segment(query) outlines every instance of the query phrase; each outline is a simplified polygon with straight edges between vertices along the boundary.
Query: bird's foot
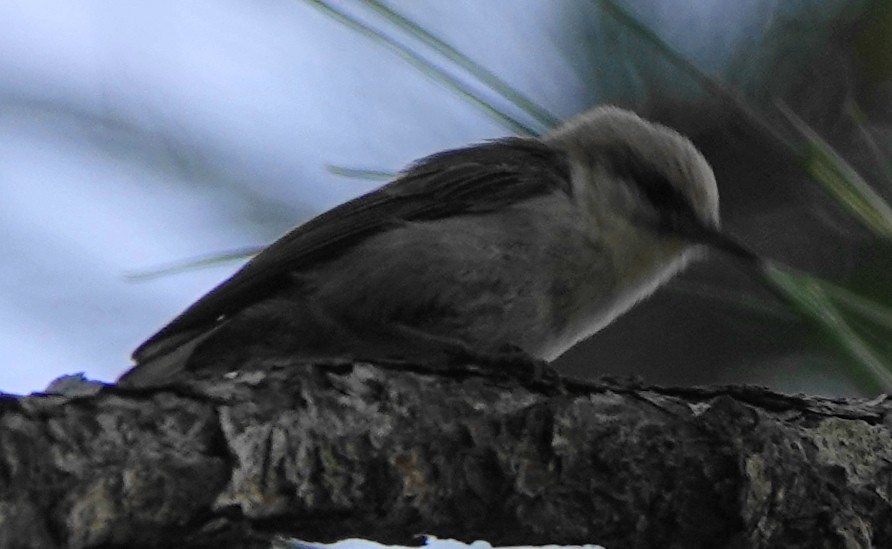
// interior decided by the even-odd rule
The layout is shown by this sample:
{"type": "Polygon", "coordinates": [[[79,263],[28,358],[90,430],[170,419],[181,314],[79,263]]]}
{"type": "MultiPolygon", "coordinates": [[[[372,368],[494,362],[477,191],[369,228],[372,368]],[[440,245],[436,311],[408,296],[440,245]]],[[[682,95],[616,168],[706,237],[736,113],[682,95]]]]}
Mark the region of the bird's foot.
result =
{"type": "Polygon", "coordinates": [[[488,371],[519,380],[524,383],[555,390],[560,393],[565,392],[562,377],[547,361],[535,357],[515,345],[506,344],[495,351],[484,351],[468,349],[464,349],[454,358],[463,362],[473,362],[488,371]]]}

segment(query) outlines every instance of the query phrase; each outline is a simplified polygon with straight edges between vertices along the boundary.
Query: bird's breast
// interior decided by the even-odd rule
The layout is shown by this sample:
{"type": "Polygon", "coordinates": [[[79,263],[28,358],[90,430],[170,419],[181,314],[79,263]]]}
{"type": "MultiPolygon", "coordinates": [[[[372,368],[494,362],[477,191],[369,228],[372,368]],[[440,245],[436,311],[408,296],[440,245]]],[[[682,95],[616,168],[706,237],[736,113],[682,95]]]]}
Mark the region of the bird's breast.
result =
{"type": "Polygon", "coordinates": [[[612,226],[601,226],[589,231],[580,231],[573,246],[577,254],[563,258],[555,263],[552,304],[552,335],[538,354],[547,360],[553,360],[581,341],[601,330],[640,301],[644,299],[685,267],[695,253],[693,249],[675,240],[664,238],[631,224],[618,223],[612,226]]]}

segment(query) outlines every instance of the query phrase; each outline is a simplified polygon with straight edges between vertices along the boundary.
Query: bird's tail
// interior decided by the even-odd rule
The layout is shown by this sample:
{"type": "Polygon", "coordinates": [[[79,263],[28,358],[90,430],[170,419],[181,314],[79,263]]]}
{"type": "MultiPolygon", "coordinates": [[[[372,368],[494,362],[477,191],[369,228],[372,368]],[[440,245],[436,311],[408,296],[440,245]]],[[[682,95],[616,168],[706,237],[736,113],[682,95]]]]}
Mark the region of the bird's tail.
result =
{"type": "Polygon", "coordinates": [[[227,322],[221,322],[211,328],[179,335],[164,339],[152,345],[138,348],[133,357],[136,364],[116,381],[117,386],[132,388],[141,388],[157,386],[166,384],[177,374],[186,370],[189,359],[198,345],[199,345],[219,330],[227,322]]]}

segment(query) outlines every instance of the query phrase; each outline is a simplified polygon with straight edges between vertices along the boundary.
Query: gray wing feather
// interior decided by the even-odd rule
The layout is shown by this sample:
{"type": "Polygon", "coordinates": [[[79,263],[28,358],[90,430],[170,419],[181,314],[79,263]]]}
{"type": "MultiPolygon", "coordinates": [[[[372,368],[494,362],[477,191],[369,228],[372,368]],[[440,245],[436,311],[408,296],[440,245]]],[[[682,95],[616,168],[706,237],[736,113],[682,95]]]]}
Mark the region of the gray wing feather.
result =
{"type": "Polygon", "coordinates": [[[467,213],[481,213],[498,209],[524,199],[557,191],[570,193],[569,168],[563,154],[534,139],[508,138],[472,147],[440,153],[426,158],[413,165],[394,181],[372,192],[338,206],[298,227],[265,249],[236,273],[196,302],[134,351],[133,359],[140,364],[172,352],[203,334],[236,312],[274,292],[288,282],[288,275],[334,257],[369,236],[407,222],[429,220],[467,213]]]}

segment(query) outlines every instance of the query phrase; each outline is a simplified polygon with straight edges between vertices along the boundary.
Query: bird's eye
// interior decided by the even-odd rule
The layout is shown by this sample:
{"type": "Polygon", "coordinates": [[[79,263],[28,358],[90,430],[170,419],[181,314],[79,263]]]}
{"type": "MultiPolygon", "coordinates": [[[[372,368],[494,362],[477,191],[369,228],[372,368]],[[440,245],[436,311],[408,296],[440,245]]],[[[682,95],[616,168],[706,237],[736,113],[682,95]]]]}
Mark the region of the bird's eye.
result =
{"type": "Polygon", "coordinates": [[[620,177],[626,179],[659,217],[670,217],[676,213],[683,215],[693,213],[688,201],[676,187],[669,180],[662,172],[644,163],[631,161],[628,156],[622,166],[614,166],[614,173],[620,177]]]}
{"type": "Polygon", "coordinates": [[[672,212],[685,213],[690,209],[688,202],[676,188],[665,176],[658,172],[654,171],[641,171],[634,180],[639,190],[656,211],[662,213],[668,213],[672,212]]]}

